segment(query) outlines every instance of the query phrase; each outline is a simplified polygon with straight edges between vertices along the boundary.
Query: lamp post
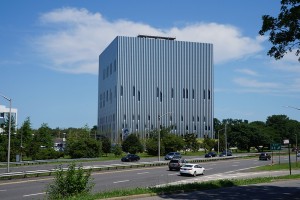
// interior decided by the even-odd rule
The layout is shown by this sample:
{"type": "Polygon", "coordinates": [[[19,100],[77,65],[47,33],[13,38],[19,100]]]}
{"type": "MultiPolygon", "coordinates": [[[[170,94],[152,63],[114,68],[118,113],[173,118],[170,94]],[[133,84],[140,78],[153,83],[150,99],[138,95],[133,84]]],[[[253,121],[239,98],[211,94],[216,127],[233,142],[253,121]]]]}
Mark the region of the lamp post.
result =
{"type": "Polygon", "coordinates": [[[227,121],[225,124],[225,143],[226,157],[228,153],[227,150],[227,121]]]}
{"type": "Polygon", "coordinates": [[[158,161],[160,161],[160,121],[162,117],[168,114],[171,114],[173,112],[168,112],[160,116],[158,116],[158,161]]]}
{"type": "Polygon", "coordinates": [[[11,172],[10,171],[10,141],[11,137],[10,139],[11,135],[11,113],[12,103],[12,99],[9,98],[1,94],[0,95],[1,96],[8,101],[9,101],[10,105],[9,114],[9,125],[8,140],[8,148],[7,163],[7,173],[11,172]]]}

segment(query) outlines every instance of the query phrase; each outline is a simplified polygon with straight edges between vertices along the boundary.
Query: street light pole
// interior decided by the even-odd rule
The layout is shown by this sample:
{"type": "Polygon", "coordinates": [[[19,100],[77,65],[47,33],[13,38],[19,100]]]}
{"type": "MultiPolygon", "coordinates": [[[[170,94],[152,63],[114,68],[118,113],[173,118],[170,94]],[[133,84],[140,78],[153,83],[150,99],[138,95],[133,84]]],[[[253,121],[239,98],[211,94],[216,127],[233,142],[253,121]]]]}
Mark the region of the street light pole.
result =
{"type": "Polygon", "coordinates": [[[227,123],[225,123],[225,143],[226,157],[228,153],[227,150],[227,123]]]}
{"type": "Polygon", "coordinates": [[[158,161],[160,161],[160,121],[162,117],[168,114],[171,114],[173,112],[169,112],[167,113],[166,113],[160,116],[158,116],[158,161]]]}
{"type": "Polygon", "coordinates": [[[11,115],[12,103],[12,99],[9,98],[1,94],[0,95],[1,96],[8,101],[9,101],[10,105],[9,114],[9,125],[8,140],[8,148],[7,163],[7,173],[11,172],[10,171],[10,148],[11,132],[11,115]]]}

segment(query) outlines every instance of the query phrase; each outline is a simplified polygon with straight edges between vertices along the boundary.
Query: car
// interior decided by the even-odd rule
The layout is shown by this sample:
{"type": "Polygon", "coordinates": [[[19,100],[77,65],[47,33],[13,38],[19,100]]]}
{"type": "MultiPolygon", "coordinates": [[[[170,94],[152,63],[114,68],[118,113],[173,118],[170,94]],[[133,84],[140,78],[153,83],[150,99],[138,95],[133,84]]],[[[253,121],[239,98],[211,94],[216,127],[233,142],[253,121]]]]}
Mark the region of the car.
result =
{"type": "Polygon", "coordinates": [[[171,152],[166,155],[165,156],[165,160],[172,160],[174,158],[180,159],[182,157],[181,154],[182,153],[176,152],[171,152]]]}
{"type": "Polygon", "coordinates": [[[128,162],[139,161],[140,159],[141,158],[137,155],[133,154],[128,154],[120,159],[122,160],[120,161],[124,162],[128,162]]]}
{"type": "Polygon", "coordinates": [[[188,163],[184,165],[180,168],[180,175],[191,175],[195,176],[200,175],[204,175],[205,170],[206,169],[198,164],[194,164],[188,163]]]}
{"type": "Polygon", "coordinates": [[[259,160],[270,160],[271,159],[271,155],[269,153],[263,152],[259,155],[259,160]]]}
{"type": "Polygon", "coordinates": [[[219,157],[232,156],[232,153],[229,149],[226,154],[226,151],[223,151],[219,156],[219,157]]]}
{"type": "Polygon", "coordinates": [[[210,152],[206,154],[205,153],[205,158],[217,157],[216,156],[218,155],[214,152],[210,152]]]}
{"type": "Polygon", "coordinates": [[[178,159],[174,159],[170,160],[169,165],[168,163],[169,169],[170,171],[174,170],[178,170],[179,171],[182,166],[188,162],[184,159],[180,159],[182,158],[178,159]]]}

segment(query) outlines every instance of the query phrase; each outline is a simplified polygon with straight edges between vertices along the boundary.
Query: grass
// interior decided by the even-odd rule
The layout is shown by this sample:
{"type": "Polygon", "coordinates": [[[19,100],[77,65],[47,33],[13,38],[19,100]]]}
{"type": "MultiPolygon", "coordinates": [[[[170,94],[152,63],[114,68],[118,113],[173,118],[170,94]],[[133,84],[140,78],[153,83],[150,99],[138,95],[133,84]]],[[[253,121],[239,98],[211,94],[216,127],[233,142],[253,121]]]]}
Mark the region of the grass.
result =
{"type": "MultiPolygon", "coordinates": [[[[283,170],[289,170],[289,163],[280,163],[282,164],[276,163],[278,164],[272,164],[264,166],[258,167],[253,170],[257,171],[266,171],[283,170]]],[[[300,170],[300,162],[298,163],[293,162],[292,164],[291,162],[291,170],[300,170]]]]}

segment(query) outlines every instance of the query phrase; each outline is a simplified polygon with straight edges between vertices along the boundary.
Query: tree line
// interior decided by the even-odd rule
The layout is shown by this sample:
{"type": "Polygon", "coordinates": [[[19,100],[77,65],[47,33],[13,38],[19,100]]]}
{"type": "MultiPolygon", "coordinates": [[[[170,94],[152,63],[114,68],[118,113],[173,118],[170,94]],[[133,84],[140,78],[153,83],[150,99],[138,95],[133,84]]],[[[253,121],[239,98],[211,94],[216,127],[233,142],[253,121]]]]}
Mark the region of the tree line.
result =
{"type": "MultiPolygon", "coordinates": [[[[215,138],[197,138],[196,134],[192,133],[187,133],[178,135],[171,133],[172,127],[163,127],[159,130],[155,129],[149,132],[149,138],[140,138],[138,133],[132,133],[119,144],[112,144],[110,139],[103,134],[97,134],[97,126],[90,128],[87,125],[81,128],[76,128],[60,129],[58,128],[52,129],[44,122],[39,129],[32,129],[29,117],[25,120],[19,129],[16,130],[15,121],[12,117],[11,128],[11,161],[15,161],[17,155],[27,159],[35,160],[44,159],[56,159],[61,157],[78,158],[94,158],[107,155],[109,153],[114,153],[116,157],[126,153],[140,153],[145,152],[149,155],[155,156],[158,155],[158,140],[160,132],[160,151],[161,155],[174,151],[191,151],[196,152],[200,149],[207,151],[222,151],[228,148],[236,148],[240,150],[250,152],[251,148],[259,152],[270,148],[270,144],[275,143],[283,144],[283,140],[288,139],[292,147],[296,147],[298,136],[300,132],[300,122],[290,119],[285,115],[272,115],[267,118],[266,122],[259,121],[249,122],[247,120],[233,119],[225,119],[221,121],[215,118],[214,120],[215,138]],[[66,148],[62,151],[58,151],[53,148],[55,138],[66,138],[66,148]]],[[[0,161],[7,161],[8,132],[9,122],[8,117],[2,127],[3,131],[0,135],[0,161]]]]}

